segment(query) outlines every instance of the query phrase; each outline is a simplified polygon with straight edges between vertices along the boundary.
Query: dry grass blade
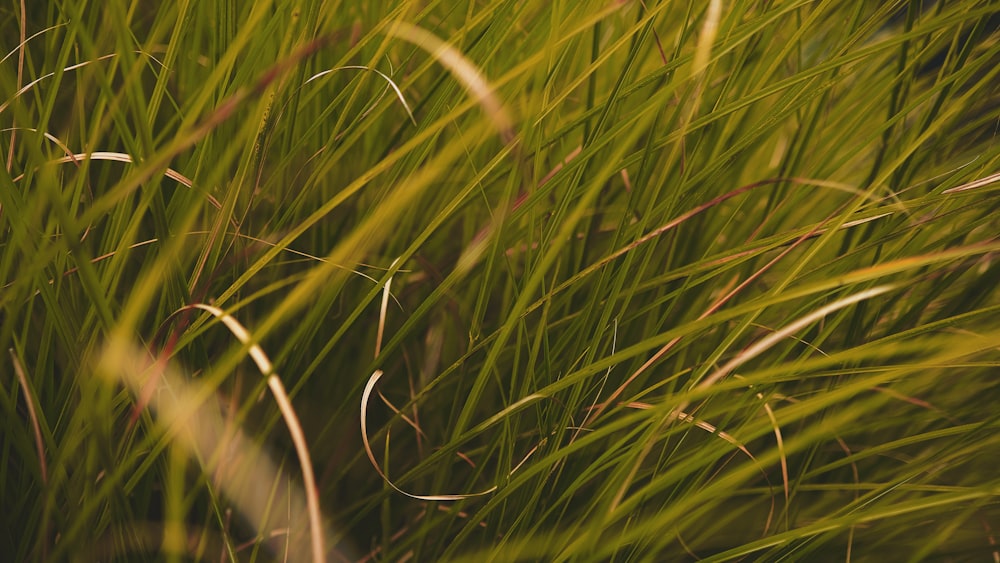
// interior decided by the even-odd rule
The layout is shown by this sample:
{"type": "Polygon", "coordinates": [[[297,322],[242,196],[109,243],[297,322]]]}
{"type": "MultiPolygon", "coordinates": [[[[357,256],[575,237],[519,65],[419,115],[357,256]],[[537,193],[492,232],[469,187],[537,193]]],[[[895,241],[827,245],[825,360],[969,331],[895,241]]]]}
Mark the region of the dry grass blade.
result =
{"type": "Polygon", "coordinates": [[[26,406],[32,426],[33,430],[41,475],[42,483],[47,485],[48,477],[47,458],[40,426],[35,406],[35,398],[28,383],[28,379],[24,372],[23,368],[13,349],[9,350],[12,363],[23,393],[26,406]]]}
{"type": "Polygon", "coordinates": [[[977,180],[963,184],[963,185],[948,189],[942,192],[944,194],[958,193],[978,188],[1000,181],[1000,173],[996,173],[977,180]]]}
{"type": "MultiPolygon", "coordinates": [[[[4,112],[14,100],[41,82],[56,75],[55,71],[43,75],[18,89],[10,99],[0,104],[0,113],[4,112]]],[[[86,61],[65,67],[62,72],[67,72],[79,69],[95,62],[109,59],[115,57],[115,54],[109,54],[99,57],[92,61],[86,61]]]]}
{"type": "MultiPolygon", "coordinates": [[[[379,321],[374,356],[377,359],[381,351],[388,305],[388,303],[391,293],[390,287],[392,282],[392,275],[387,280],[384,286],[380,308],[379,321]]],[[[390,266],[390,271],[395,268],[400,258],[396,258],[390,266]]]]}
{"type": "Polygon", "coordinates": [[[493,486],[483,491],[463,494],[437,494],[427,495],[410,493],[397,486],[385,473],[376,459],[368,437],[367,416],[368,406],[371,394],[375,386],[384,374],[381,370],[376,370],[368,380],[364,389],[361,400],[361,413],[360,417],[361,435],[366,454],[373,467],[381,478],[394,490],[406,496],[417,500],[432,501],[456,501],[489,494],[495,491],[497,487],[493,486]]]}
{"type": "Polygon", "coordinates": [[[397,22],[387,31],[391,36],[398,37],[416,45],[429,53],[453,74],[479,103],[498,131],[505,143],[511,142],[514,138],[513,123],[493,89],[478,68],[456,49],[433,34],[417,26],[404,22],[397,22]]]}
{"type": "Polygon", "coordinates": [[[335,71],[346,70],[362,70],[374,73],[384,79],[393,91],[405,110],[411,122],[416,126],[417,123],[411,109],[398,85],[393,81],[391,77],[382,72],[377,69],[361,65],[347,65],[326,70],[315,74],[305,81],[305,85],[335,71]]]}
{"type": "Polygon", "coordinates": [[[789,526],[788,521],[788,510],[790,498],[789,482],[788,463],[783,440],[781,429],[773,410],[766,401],[763,406],[772,425],[775,437],[780,460],[784,497],[786,509],[785,514],[786,520],[785,524],[786,530],[789,526]]]}
{"type": "Polygon", "coordinates": [[[313,554],[313,561],[318,563],[325,561],[324,536],[318,491],[309,452],[304,433],[282,383],[273,371],[270,361],[259,345],[252,342],[251,335],[237,320],[220,309],[210,305],[196,304],[191,306],[209,312],[224,323],[242,344],[250,346],[248,352],[266,378],[291,435],[300,461],[305,489],[311,532],[311,542],[313,554]]]}
{"type": "Polygon", "coordinates": [[[893,285],[884,285],[868,289],[838,300],[816,310],[811,313],[768,335],[746,349],[696,385],[695,389],[702,390],[711,386],[741,365],[754,358],[801,329],[834,312],[854,304],[886,293],[895,289],[893,285]]]}
{"type": "MultiPolygon", "coordinates": [[[[87,160],[99,160],[120,162],[127,163],[135,163],[130,155],[124,153],[107,151],[94,151],[96,152],[70,154],[50,161],[51,164],[69,163],[79,164],[80,161],[87,160]]],[[[170,168],[166,168],[163,175],[189,188],[193,188],[193,181],[179,172],[170,168]]],[[[205,195],[207,200],[217,209],[222,209],[221,203],[211,194],[206,192],[205,195]]],[[[23,174],[13,178],[12,182],[17,182],[23,178],[23,174]]]]}

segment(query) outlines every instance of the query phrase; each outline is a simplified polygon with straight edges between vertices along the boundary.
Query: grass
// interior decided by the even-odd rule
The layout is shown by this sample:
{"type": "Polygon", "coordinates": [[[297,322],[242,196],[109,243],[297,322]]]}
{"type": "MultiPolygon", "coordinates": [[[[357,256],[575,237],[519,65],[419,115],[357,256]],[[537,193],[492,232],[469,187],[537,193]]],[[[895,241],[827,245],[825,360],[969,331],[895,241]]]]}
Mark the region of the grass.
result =
{"type": "Polygon", "coordinates": [[[0,155],[0,348],[0,410],[0,550],[16,560],[461,561],[1000,561],[999,366],[1000,147],[999,5],[991,0],[858,2],[814,1],[480,1],[48,3],[11,1],[0,12],[0,155]]]}

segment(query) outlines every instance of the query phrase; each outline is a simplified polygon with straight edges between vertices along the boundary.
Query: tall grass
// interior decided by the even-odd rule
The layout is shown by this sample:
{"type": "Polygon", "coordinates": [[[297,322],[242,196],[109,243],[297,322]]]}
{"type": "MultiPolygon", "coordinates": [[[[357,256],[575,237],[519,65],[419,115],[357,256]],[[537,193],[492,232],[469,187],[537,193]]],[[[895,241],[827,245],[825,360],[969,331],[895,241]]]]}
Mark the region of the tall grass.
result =
{"type": "Polygon", "coordinates": [[[682,561],[1000,561],[1000,370],[1000,142],[1000,5],[993,1],[552,1],[30,2],[10,0],[0,10],[0,284],[0,409],[0,551],[13,560],[682,561]]]}

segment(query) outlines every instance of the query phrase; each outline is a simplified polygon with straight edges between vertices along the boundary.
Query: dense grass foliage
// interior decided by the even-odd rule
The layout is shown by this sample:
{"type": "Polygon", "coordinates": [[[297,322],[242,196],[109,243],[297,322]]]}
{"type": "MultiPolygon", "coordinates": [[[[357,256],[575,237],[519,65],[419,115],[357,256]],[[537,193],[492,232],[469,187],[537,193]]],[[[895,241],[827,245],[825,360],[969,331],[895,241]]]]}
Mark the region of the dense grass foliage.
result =
{"type": "Polygon", "coordinates": [[[1000,5],[995,0],[847,2],[835,0],[477,0],[109,2],[6,0],[0,11],[0,412],[0,552],[17,561],[275,560],[416,561],[1000,561],[1000,92],[1000,5]]]}

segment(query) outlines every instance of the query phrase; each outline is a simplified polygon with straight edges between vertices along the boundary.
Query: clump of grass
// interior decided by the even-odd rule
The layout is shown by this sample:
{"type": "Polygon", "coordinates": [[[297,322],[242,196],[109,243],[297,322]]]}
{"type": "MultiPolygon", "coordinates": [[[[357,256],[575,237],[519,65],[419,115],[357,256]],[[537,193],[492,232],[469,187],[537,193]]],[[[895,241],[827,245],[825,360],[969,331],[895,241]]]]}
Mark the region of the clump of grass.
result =
{"type": "Polygon", "coordinates": [[[0,319],[2,412],[0,550],[17,560],[581,560],[1000,560],[997,399],[1000,170],[999,8],[992,2],[368,2],[341,7],[306,0],[296,3],[47,4],[21,3],[4,12],[0,70],[0,319]]]}

